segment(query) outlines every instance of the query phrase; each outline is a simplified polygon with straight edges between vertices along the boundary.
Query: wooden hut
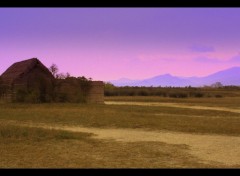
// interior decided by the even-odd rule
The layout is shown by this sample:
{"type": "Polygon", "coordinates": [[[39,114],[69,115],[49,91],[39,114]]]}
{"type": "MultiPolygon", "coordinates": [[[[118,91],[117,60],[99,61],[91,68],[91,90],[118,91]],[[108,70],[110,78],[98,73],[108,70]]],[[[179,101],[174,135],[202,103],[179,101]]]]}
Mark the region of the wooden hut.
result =
{"type": "MultiPolygon", "coordinates": [[[[23,61],[17,62],[10,66],[1,76],[2,81],[3,83],[7,88],[7,94],[6,92],[5,99],[9,101],[15,101],[22,96],[22,98],[26,98],[24,97],[26,93],[26,92],[30,92],[33,94],[39,94],[40,98],[44,101],[51,101],[51,95],[53,91],[53,86],[54,78],[51,72],[36,58],[32,58],[32,59],[25,60],[23,61]]],[[[31,96],[34,98],[34,95],[31,96]]]]}
{"type": "MultiPolygon", "coordinates": [[[[54,101],[54,96],[56,96],[56,85],[57,81],[49,70],[36,58],[32,58],[24,61],[17,62],[10,66],[1,76],[2,84],[6,87],[6,91],[3,97],[5,100],[10,102],[15,101],[21,102],[26,100],[29,102],[49,102],[54,101]]],[[[91,84],[88,96],[86,102],[93,103],[104,103],[104,85],[102,81],[91,81],[90,84],[91,84]]],[[[64,81],[63,79],[64,84],[59,84],[64,86],[68,84],[70,85],[67,87],[76,86],[71,90],[78,90],[77,84],[69,84],[68,80],[64,81]]],[[[74,92],[70,90],[58,87],[59,90],[65,90],[64,94],[69,95],[74,92]]],[[[73,100],[69,102],[74,102],[73,100]]]]}

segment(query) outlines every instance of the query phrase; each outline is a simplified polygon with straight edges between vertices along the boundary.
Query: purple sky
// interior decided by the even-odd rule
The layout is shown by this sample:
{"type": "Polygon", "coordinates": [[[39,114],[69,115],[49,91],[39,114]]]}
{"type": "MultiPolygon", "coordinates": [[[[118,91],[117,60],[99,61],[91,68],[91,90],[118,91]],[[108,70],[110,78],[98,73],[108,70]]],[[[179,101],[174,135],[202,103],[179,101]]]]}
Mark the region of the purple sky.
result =
{"type": "Polygon", "coordinates": [[[141,79],[168,73],[179,76],[203,76],[234,66],[240,66],[240,8],[0,8],[0,75],[14,62],[35,57],[39,58],[48,68],[53,63],[57,64],[61,72],[69,72],[74,76],[82,76],[91,77],[95,80],[111,80],[126,77],[132,79],[141,79]]]}

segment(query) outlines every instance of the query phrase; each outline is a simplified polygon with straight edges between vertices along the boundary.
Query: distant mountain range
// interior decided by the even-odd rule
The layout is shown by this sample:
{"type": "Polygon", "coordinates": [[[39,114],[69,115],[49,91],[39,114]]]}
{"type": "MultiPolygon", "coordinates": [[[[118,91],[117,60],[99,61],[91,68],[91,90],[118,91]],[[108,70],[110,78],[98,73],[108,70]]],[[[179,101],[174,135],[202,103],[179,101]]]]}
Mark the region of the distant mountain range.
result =
{"type": "Polygon", "coordinates": [[[240,67],[231,67],[233,68],[226,69],[204,77],[184,77],[173,76],[169,74],[167,74],[161,75],[146,79],[140,80],[133,80],[126,78],[122,78],[118,80],[114,80],[110,81],[108,81],[116,86],[151,86],[155,87],[160,86],[164,87],[167,86],[180,87],[191,86],[196,87],[213,84],[217,82],[221,82],[224,85],[234,85],[239,86],[240,84],[240,67]]]}

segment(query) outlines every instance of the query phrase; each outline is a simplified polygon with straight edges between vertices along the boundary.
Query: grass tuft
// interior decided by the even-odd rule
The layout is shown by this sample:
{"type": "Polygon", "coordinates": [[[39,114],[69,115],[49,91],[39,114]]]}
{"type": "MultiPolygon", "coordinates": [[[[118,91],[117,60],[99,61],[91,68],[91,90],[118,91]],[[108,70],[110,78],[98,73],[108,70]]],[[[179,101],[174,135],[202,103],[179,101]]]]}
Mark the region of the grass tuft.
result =
{"type": "Polygon", "coordinates": [[[11,125],[0,124],[0,139],[17,140],[33,140],[37,141],[50,140],[54,140],[73,139],[82,139],[90,137],[93,134],[89,133],[77,133],[69,132],[61,130],[49,129],[45,129],[33,127],[27,127],[11,125]]]}

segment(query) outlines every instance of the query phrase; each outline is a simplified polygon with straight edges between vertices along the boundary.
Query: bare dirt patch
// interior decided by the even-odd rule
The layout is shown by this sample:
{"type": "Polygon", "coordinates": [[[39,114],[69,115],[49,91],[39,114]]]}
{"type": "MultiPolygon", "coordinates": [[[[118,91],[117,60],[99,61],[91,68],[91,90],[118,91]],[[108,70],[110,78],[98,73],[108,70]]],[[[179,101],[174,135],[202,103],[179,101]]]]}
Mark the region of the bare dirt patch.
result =
{"type": "Polygon", "coordinates": [[[39,127],[48,129],[67,130],[65,131],[80,132],[92,133],[94,134],[93,138],[109,140],[110,139],[123,142],[145,142],[149,141],[154,142],[163,142],[169,144],[180,144],[189,146],[189,153],[194,156],[197,157],[205,163],[207,164],[218,163],[221,165],[232,166],[240,166],[240,152],[239,148],[240,144],[240,137],[231,136],[213,135],[205,135],[185,133],[174,132],[164,131],[152,131],[132,129],[111,129],[95,128],[91,128],[76,126],[52,125],[48,125],[44,123],[21,123],[14,121],[8,121],[8,123],[24,126],[33,127],[39,127]]]}
{"type": "Polygon", "coordinates": [[[229,112],[240,113],[240,109],[234,109],[222,107],[216,107],[198,106],[192,106],[185,104],[172,103],[168,103],[150,102],[130,102],[112,101],[105,101],[105,104],[110,105],[129,105],[146,106],[158,106],[167,107],[184,108],[193,109],[208,110],[225,111],[229,112]]]}

